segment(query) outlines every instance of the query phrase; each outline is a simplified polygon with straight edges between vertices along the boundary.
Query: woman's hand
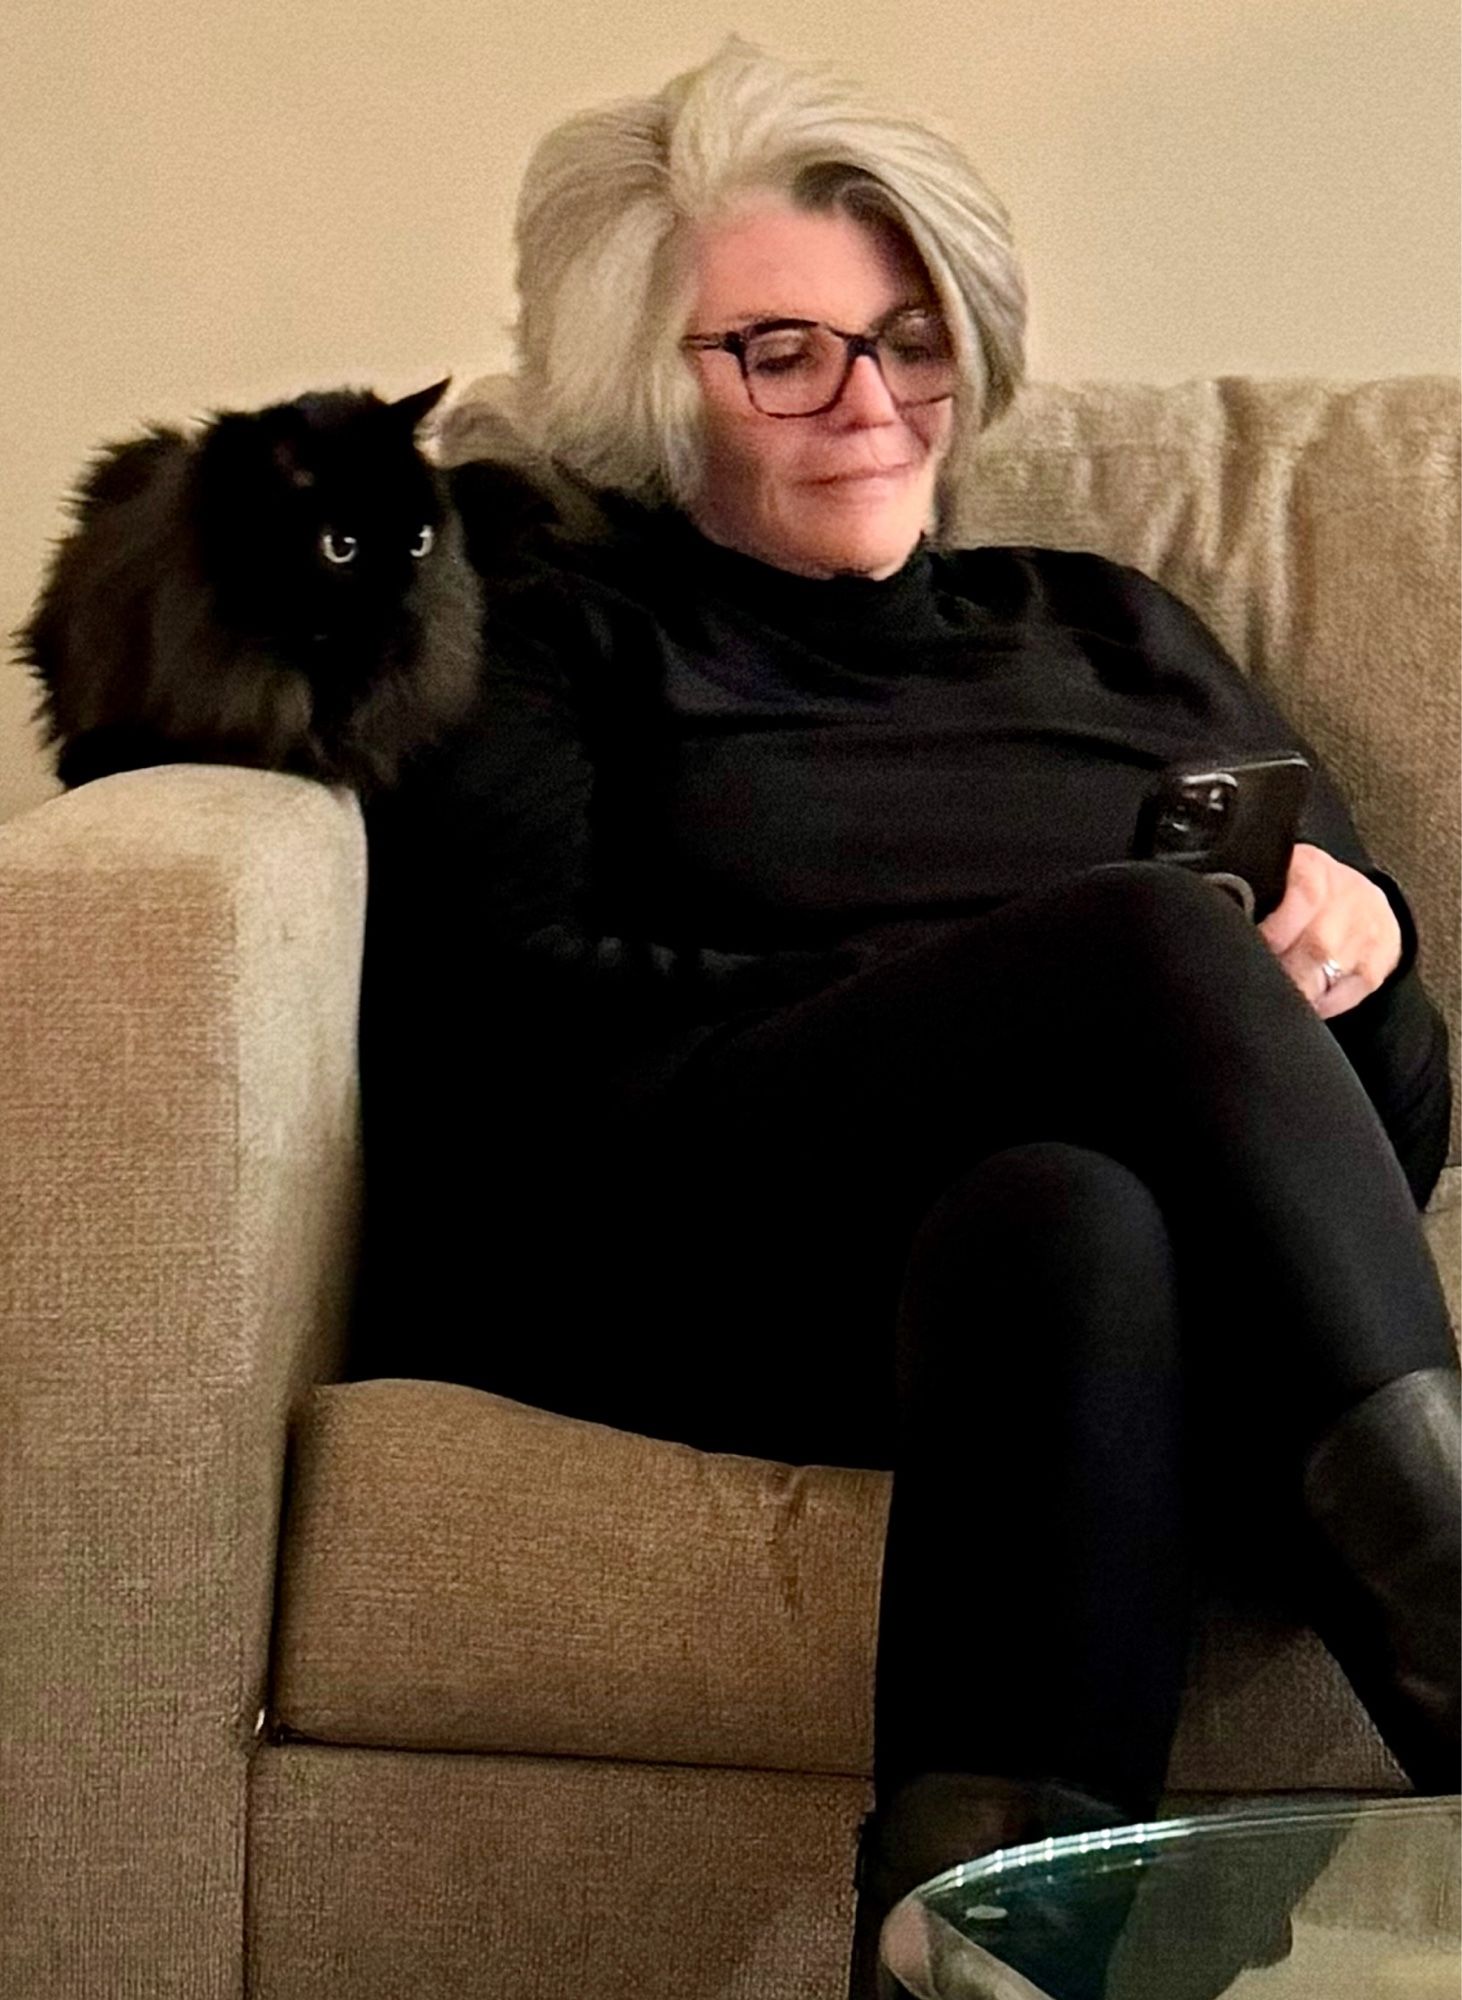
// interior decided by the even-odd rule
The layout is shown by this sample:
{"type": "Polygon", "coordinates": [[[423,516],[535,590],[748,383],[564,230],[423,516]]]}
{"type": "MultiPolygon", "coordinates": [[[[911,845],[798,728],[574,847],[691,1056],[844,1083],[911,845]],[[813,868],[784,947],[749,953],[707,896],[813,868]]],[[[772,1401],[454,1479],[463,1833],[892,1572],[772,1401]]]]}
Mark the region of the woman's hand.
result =
{"type": "Polygon", "coordinates": [[[1376,989],[1399,962],[1402,944],[1400,925],[1383,891],[1366,877],[1315,846],[1301,843],[1294,846],[1283,901],[1257,926],[1269,947],[1322,1020],[1347,1012],[1376,989]],[[1327,979],[1326,961],[1344,976],[1327,979]]]}

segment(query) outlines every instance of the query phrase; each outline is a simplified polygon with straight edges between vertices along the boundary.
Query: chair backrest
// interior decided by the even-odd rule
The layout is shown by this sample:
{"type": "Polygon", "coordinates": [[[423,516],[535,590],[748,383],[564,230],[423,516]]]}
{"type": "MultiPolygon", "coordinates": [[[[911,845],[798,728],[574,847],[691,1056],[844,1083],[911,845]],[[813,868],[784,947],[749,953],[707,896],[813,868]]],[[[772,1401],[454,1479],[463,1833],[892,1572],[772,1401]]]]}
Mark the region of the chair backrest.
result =
{"type": "MultiPolygon", "coordinates": [[[[1448,377],[1408,377],[1355,384],[1227,377],[1165,386],[1113,383],[1027,385],[1011,411],[981,439],[947,524],[954,541],[1088,548],[1143,569],[1190,603],[1328,762],[1376,859],[1402,881],[1418,918],[1426,983],[1449,1017],[1455,1078],[1462,1033],[1458,922],[1462,815],[1459,719],[1459,383],[1448,377]]],[[[510,377],[476,381],[443,421],[442,457],[501,456],[532,462],[510,377]]]]}

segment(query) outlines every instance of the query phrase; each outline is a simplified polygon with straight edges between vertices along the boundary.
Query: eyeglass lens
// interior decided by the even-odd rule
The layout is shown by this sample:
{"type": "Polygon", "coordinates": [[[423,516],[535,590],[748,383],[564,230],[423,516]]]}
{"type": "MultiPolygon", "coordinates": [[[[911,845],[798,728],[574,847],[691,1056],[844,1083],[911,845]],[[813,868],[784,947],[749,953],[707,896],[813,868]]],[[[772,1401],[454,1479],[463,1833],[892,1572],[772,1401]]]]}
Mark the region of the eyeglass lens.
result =
{"type": "MultiPolygon", "coordinates": [[[[743,371],[752,403],[765,414],[777,415],[810,414],[830,405],[837,397],[849,364],[848,343],[842,335],[822,325],[770,328],[746,336],[743,346],[743,371]]],[[[939,400],[953,392],[956,370],[945,325],[938,315],[919,312],[903,315],[887,324],[876,339],[877,358],[891,397],[903,405],[939,400]]]]}

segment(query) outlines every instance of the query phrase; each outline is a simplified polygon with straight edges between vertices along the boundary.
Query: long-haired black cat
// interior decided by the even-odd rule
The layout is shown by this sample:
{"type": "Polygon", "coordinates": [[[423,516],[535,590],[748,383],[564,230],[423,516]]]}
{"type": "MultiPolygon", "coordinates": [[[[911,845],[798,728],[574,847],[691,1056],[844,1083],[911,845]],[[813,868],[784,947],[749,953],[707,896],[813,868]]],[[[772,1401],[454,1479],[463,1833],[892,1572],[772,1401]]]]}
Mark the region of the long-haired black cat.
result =
{"type": "Polygon", "coordinates": [[[417,448],[416,431],[449,385],[446,380],[391,404],[356,389],[321,392],[254,412],[220,412],[194,438],[164,427],[101,451],[72,500],[78,525],[59,546],[30,620],[17,635],[21,656],[44,690],[36,715],[64,786],[160,762],[227,762],[294,772],[371,793],[395,784],[408,757],[438,740],[469,708],[480,677],[480,588],[446,479],[417,448]]]}

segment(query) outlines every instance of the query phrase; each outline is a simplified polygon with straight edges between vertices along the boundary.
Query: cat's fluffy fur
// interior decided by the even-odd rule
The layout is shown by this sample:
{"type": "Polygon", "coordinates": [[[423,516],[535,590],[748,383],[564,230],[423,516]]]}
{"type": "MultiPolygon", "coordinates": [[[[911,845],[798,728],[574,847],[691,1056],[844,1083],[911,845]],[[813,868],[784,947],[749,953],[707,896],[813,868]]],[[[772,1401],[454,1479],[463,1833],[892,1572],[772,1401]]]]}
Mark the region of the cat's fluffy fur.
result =
{"type": "Polygon", "coordinates": [[[100,452],[72,500],[78,526],[58,546],[31,617],[17,635],[20,656],[43,686],[36,717],[65,786],[158,762],[227,762],[290,771],[371,793],[395,784],[408,757],[438,740],[469,709],[479,682],[481,591],[446,479],[417,449],[415,431],[448,386],[445,382],[389,405],[364,391],[335,389],[250,413],[222,412],[193,436],[161,427],[100,452]]]}

